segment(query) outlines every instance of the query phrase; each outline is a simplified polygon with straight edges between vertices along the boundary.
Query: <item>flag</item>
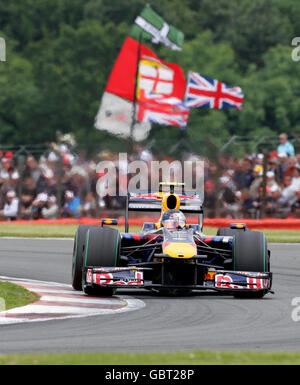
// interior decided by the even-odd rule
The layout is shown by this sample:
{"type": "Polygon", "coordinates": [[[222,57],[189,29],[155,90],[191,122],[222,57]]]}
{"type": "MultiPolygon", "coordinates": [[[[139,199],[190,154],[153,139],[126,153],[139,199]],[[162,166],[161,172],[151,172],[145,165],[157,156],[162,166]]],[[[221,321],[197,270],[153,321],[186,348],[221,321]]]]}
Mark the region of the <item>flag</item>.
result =
{"type": "Polygon", "coordinates": [[[185,93],[186,82],[182,68],[178,65],[173,63],[167,63],[158,58],[152,50],[136,41],[130,37],[127,37],[117,59],[109,77],[105,91],[114,94],[131,101],[138,100],[141,90],[143,90],[148,93],[152,92],[170,97],[175,97],[182,100],[185,93]],[[138,81],[137,88],[137,94],[135,99],[135,92],[136,76],[138,81]],[[138,78],[137,75],[137,66],[138,68],[138,78]],[[138,59],[140,59],[138,67],[138,59]]]}
{"type": "MultiPolygon", "coordinates": [[[[133,116],[133,103],[123,99],[115,95],[105,92],[102,98],[101,104],[95,121],[95,126],[97,129],[106,131],[111,134],[124,138],[129,138],[131,135],[131,128],[133,116]]],[[[147,138],[151,128],[151,124],[148,122],[136,122],[133,129],[133,140],[137,141],[141,141],[147,138]]]]}
{"type": "Polygon", "coordinates": [[[184,35],[181,31],[165,22],[151,7],[147,5],[143,10],[141,14],[136,18],[135,23],[132,28],[130,35],[137,40],[144,39],[150,40],[155,44],[161,43],[173,50],[181,50],[183,43],[184,39],[184,35]]]}
{"type": "Polygon", "coordinates": [[[185,99],[187,106],[198,108],[212,108],[216,109],[233,108],[241,109],[243,104],[244,96],[240,87],[230,87],[220,81],[209,78],[190,71],[189,75],[186,95],[185,99]]]}
{"type": "Polygon", "coordinates": [[[181,127],[185,127],[187,124],[190,109],[180,100],[176,98],[167,98],[161,95],[159,96],[153,93],[147,94],[143,92],[138,103],[138,107],[137,120],[141,122],[147,122],[155,124],[177,126],[181,127]]]}

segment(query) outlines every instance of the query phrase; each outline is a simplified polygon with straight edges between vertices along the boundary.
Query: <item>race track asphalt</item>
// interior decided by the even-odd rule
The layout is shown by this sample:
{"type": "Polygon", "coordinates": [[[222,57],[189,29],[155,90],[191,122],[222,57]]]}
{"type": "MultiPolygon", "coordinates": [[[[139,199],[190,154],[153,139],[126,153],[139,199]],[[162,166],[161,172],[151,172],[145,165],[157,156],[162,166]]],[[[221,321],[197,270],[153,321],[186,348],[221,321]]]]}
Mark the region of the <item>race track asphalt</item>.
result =
{"type": "MultiPolygon", "coordinates": [[[[171,351],[207,349],[212,350],[239,350],[300,351],[300,322],[294,322],[291,317],[293,308],[291,302],[294,297],[300,297],[300,244],[271,244],[272,258],[271,269],[274,273],[274,295],[268,294],[263,300],[241,300],[230,297],[223,297],[207,292],[189,297],[168,298],[156,296],[144,291],[136,292],[121,291],[121,295],[131,295],[146,302],[146,307],[136,311],[113,315],[105,315],[86,318],[0,326],[0,353],[28,352],[109,351],[171,351]]],[[[71,269],[72,240],[1,239],[0,262],[0,275],[66,283],[70,283],[71,269]]]]}

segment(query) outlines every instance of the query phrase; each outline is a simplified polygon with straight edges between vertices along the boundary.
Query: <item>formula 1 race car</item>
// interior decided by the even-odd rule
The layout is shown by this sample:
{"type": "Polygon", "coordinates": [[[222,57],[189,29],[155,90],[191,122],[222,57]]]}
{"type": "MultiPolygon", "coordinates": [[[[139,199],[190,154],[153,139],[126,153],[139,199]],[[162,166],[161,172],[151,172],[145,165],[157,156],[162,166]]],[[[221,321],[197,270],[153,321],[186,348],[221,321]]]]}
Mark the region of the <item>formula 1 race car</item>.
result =
{"type": "Polygon", "coordinates": [[[74,290],[81,290],[90,295],[114,295],[116,288],[143,288],[166,294],[185,294],[195,290],[211,290],[241,298],[261,298],[271,290],[272,282],[272,274],[270,270],[270,252],[267,247],[267,242],[263,233],[249,230],[244,224],[233,224],[228,228],[220,228],[215,236],[207,236],[202,233],[203,221],[202,203],[199,194],[185,192],[183,184],[162,183],[158,192],[134,192],[128,193],[125,217],[125,232],[121,233],[116,229],[104,226],[118,224],[117,220],[103,219],[100,226],[79,225],[74,240],[72,282],[74,290]],[[158,222],[146,222],[139,233],[130,233],[128,222],[129,211],[161,212],[158,222]],[[198,215],[197,224],[187,224],[184,213],[198,215]],[[168,192],[162,192],[167,184],[168,192]],[[179,186],[180,192],[175,191],[179,186]]]}

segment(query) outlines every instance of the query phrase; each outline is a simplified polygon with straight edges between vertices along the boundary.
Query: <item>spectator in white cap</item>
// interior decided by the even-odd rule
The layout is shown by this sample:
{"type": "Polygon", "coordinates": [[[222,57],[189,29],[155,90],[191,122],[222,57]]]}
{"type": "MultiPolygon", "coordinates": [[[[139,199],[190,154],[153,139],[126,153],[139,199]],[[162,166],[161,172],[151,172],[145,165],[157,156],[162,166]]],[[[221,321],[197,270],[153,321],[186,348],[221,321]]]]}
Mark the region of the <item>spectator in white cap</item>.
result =
{"type": "Polygon", "coordinates": [[[272,187],[274,191],[278,189],[280,189],[278,184],[275,179],[275,175],[274,171],[268,171],[266,174],[267,182],[267,186],[271,189],[272,187]]]}
{"type": "Polygon", "coordinates": [[[56,201],[57,201],[55,196],[53,195],[48,198],[47,205],[42,208],[41,213],[43,218],[48,219],[54,220],[58,218],[59,209],[57,204],[56,201]]]}
{"type": "Polygon", "coordinates": [[[33,219],[38,219],[42,218],[42,210],[45,206],[46,207],[48,200],[48,196],[47,194],[42,192],[43,193],[39,193],[36,198],[33,202],[32,205],[32,209],[33,219]]]}
{"type": "Polygon", "coordinates": [[[64,195],[65,201],[65,203],[62,209],[62,216],[66,218],[79,218],[81,213],[81,203],[79,197],[75,196],[73,191],[69,190],[67,190],[64,195]]]}
{"type": "Polygon", "coordinates": [[[1,218],[9,221],[12,220],[16,220],[18,215],[19,201],[14,190],[9,190],[6,194],[6,202],[5,202],[3,210],[0,211],[0,214],[1,218]]]}

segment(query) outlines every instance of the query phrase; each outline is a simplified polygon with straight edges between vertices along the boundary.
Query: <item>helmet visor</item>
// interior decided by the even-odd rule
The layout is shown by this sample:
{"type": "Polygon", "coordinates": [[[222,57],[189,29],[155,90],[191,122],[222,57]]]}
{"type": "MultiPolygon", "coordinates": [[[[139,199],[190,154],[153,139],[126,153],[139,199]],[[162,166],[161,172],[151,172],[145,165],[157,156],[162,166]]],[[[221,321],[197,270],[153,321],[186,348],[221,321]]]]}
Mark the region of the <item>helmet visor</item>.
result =
{"type": "Polygon", "coordinates": [[[168,219],[163,222],[163,226],[166,228],[170,230],[174,229],[183,228],[185,227],[185,221],[184,221],[180,218],[172,218],[168,219]]]}

